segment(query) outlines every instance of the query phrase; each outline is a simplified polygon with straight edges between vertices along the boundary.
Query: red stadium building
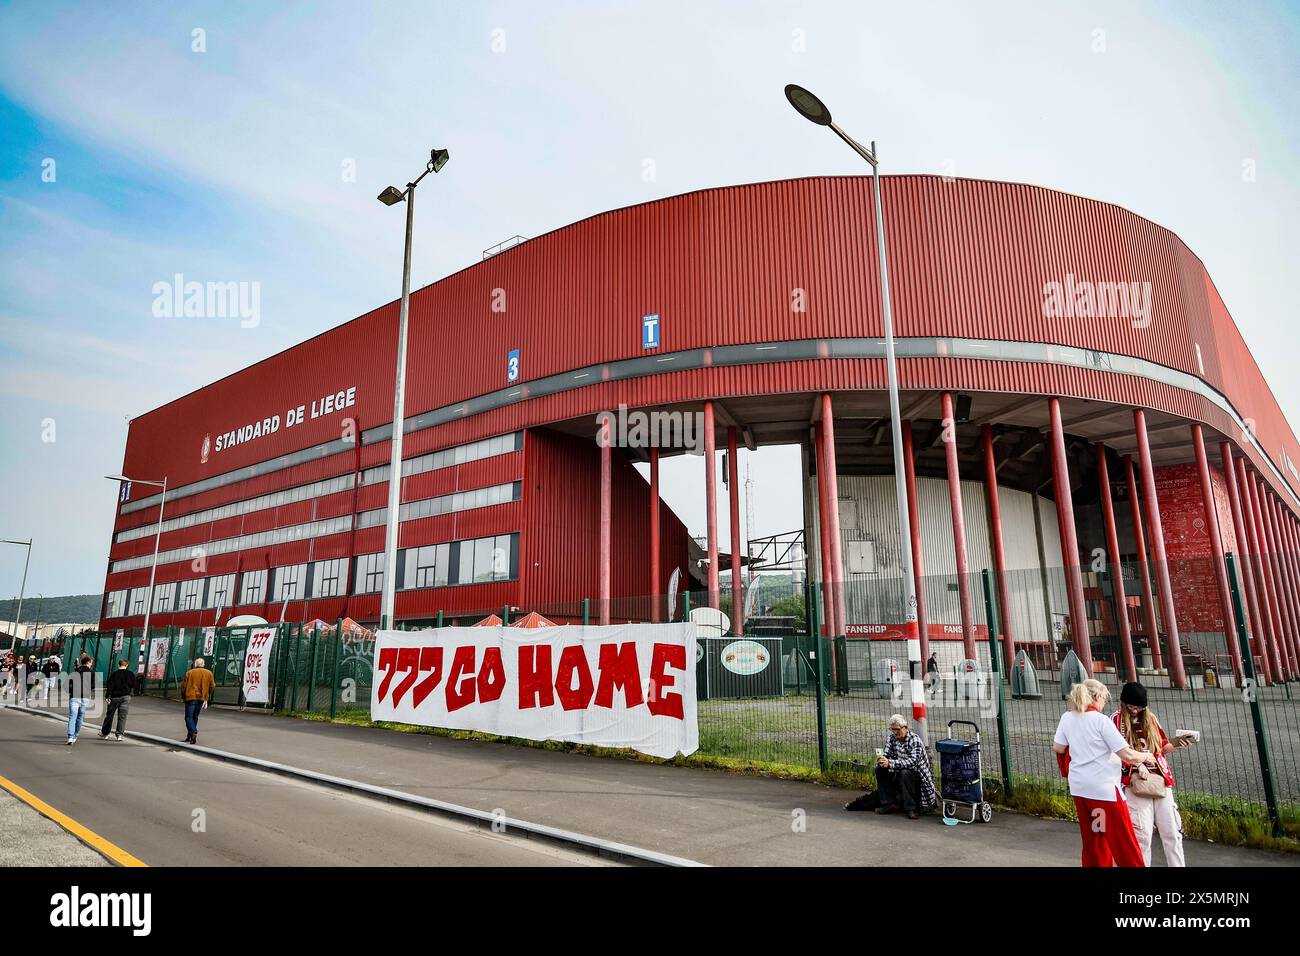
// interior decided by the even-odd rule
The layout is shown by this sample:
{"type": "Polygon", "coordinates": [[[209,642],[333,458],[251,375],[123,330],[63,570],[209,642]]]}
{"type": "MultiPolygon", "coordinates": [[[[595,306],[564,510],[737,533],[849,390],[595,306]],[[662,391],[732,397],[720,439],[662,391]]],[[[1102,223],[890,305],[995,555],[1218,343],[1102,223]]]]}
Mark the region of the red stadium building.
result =
{"type": "MultiPolygon", "coordinates": [[[[1235,556],[1255,663],[1269,681],[1298,675],[1300,447],[1201,262],[1172,232],[1116,206],[1032,186],[899,175],[883,182],[914,541],[897,541],[871,180],[857,177],[812,178],[706,190],[600,214],[511,248],[412,294],[396,615],[404,623],[500,608],[553,607],[591,597],[597,617],[662,616],[662,599],[633,612],[618,599],[665,593],[676,570],[713,605],[744,547],[716,539],[717,507],[737,508],[734,453],[729,497],[719,498],[716,449],[797,443],[803,450],[808,573],[823,589],[825,630],[855,639],[899,640],[902,615],[895,598],[899,547],[909,547],[917,561],[924,649],[954,660],[979,656],[983,609],[963,574],[993,569],[1009,651],[1071,644],[1084,663],[1162,669],[1181,686],[1190,658],[1241,671],[1225,552],[1235,556]],[[693,421],[706,462],[707,555],[657,496],[658,456],[684,453],[693,421]],[[627,410],[673,415],[686,428],[662,449],[627,440],[627,410]],[[598,441],[603,413],[619,411],[612,442],[598,441]],[[649,483],[632,464],[649,462],[649,483]]],[[[208,625],[251,613],[273,620],[378,619],[398,312],[393,302],[133,420],[123,473],[168,482],[151,624],[208,625]]],[[[156,488],[125,487],[110,549],[102,627],[142,625],[159,516],[156,488]]]]}

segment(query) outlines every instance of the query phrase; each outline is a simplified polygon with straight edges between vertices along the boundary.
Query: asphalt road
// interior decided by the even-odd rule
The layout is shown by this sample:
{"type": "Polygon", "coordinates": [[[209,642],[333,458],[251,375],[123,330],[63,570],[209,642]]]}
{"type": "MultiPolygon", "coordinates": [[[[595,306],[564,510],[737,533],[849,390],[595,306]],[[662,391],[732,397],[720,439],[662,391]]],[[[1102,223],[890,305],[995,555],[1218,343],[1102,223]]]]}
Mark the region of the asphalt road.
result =
{"type": "MultiPolygon", "coordinates": [[[[99,740],[90,727],[74,747],[67,746],[60,726],[53,721],[0,709],[0,774],[101,837],[149,865],[432,866],[534,866],[605,865],[595,858],[506,834],[496,834],[439,817],[145,743],[99,740]]],[[[50,821],[31,821],[31,814],[0,813],[0,845],[29,844],[37,855],[50,821]]]]}

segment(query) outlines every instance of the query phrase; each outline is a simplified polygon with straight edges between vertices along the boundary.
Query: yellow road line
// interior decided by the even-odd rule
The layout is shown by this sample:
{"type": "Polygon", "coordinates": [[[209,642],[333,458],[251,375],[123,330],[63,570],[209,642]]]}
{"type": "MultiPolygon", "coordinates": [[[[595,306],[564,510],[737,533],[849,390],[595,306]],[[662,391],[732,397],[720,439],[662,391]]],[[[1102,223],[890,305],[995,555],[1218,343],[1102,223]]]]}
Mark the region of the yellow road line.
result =
{"type": "Polygon", "coordinates": [[[0,775],[0,787],[30,806],[34,809],[119,866],[128,867],[144,867],[148,865],[54,808],[33,794],[4,777],[0,775]]]}

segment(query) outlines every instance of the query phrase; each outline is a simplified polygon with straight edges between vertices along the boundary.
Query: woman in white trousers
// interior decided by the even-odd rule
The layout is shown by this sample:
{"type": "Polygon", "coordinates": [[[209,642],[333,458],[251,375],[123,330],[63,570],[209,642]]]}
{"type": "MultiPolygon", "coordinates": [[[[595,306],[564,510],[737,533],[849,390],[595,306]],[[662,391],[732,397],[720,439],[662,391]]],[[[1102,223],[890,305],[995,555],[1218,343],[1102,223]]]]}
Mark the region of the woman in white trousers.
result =
{"type": "Polygon", "coordinates": [[[1141,683],[1129,682],[1122,688],[1119,708],[1113,717],[1115,724],[1130,746],[1139,751],[1148,751],[1156,754],[1158,769],[1152,773],[1162,775],[1164,783],[1164,796],[1154,797],[1134,793],[1133,782],[1140,770],[1126,765],[1123,769],[1123,783],[1133,825],[1146,865],[1151,865],[1151,851],[1154,831],[1159,831],[1167,867],[1184,867],[1182,821],[1174,795],[1174,778],[1165,758],[1177,748],[1171,743],[1156,717],[1149,707],[1146,688],[1141,683]]]}

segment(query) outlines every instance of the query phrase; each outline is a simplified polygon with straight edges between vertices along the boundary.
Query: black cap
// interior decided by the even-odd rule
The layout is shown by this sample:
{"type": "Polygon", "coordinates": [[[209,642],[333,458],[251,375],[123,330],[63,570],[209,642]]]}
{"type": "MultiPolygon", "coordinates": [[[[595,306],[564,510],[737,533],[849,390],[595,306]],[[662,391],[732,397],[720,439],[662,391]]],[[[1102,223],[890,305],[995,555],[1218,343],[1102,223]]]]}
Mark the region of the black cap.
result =
{"type": "Polygon", "coordinates": [[[1121,691],[1120,697],[1121,703],[1146,708],[1148,703],[1148,696],[1146,688],[1142,684],[1135,682],[1129,682],[1124,685],[1121,691]]]}

